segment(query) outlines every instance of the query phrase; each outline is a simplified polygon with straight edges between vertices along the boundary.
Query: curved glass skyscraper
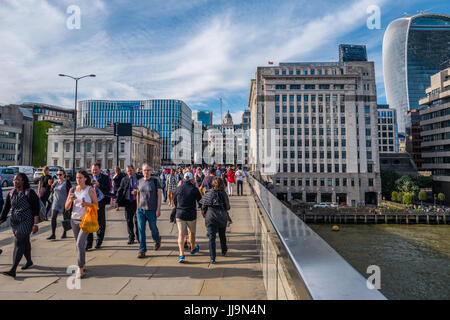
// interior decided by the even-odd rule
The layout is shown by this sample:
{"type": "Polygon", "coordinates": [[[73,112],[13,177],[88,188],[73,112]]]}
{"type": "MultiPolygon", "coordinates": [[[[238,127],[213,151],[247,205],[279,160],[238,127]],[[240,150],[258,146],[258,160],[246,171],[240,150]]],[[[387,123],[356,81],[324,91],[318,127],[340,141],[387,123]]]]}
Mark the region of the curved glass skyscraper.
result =
{"type": "Polygon", "coordinates": [[[130,101],[108,100],[86,100],[78,102],[77,113],[77,126],[80,127],[88,126],[100,128],[104,128],[108,125],[112,125],[116,122],[123,123],[131,123],[135,126],[148,126],[157,131],[160,135],[162,144],[161,146],[162,164],[170,164],[172,159],[171,153],[173,149],[172,134],[176,129],[184,128],[190,132],[192,131],[192,111],[183,101],[170,99],[155,99],[153,100],[130,101]]]}
{"type": "Polygon", "coordinates": [[[390,23],[385,32],[383,42],[383,69],[387,103],[398,111],[398,122],[399,132],[405,132],[405,120],[407,111],[419,108],[419,100],[424,97],[426,88],[430,86],[430,76],[438,72],[448,66],[450,62],[450,15],[441,14],[423,13],[398,19],[390,23]]]}

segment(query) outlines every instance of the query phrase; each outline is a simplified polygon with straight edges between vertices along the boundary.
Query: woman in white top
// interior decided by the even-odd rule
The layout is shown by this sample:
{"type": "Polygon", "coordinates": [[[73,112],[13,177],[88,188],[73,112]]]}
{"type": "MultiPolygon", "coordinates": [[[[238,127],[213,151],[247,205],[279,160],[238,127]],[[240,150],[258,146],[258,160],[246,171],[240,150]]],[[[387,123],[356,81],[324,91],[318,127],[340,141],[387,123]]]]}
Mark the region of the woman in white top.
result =
{"type": "Polygon", "coordinates": [[[77,277],[83,277],[86,270],[85,261],[86,241],[89,234],[83,232],[80,228],[80,224],[86,212],[86,208],[92,206],[93,203],[98,206],[98,202],[95,190],[91,186],[91,180],[89,175],[86,170],[79,170],[76,175],[76,180],[77,186],[71,189],[65,205],[66,210],[70,210],[71,206],[73,205],[71,220],[71,224],[77,246],[78,258],[78,268],[77,277]]]}

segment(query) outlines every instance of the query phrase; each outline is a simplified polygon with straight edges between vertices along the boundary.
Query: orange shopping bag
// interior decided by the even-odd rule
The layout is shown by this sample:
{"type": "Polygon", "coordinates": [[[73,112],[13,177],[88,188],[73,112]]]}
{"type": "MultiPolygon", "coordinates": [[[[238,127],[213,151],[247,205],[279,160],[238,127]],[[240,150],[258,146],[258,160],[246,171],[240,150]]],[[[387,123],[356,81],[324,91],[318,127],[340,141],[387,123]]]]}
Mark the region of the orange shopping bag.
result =
{"type": "Polygon", "coordinates": [[[85,233],[91,233],[95,232],[99,230],[98,217],[98,206],[94,204],[92,204],[92,206],[86,208],[86,212],[81,222],[80,226],[81,230],[85,233]]]}

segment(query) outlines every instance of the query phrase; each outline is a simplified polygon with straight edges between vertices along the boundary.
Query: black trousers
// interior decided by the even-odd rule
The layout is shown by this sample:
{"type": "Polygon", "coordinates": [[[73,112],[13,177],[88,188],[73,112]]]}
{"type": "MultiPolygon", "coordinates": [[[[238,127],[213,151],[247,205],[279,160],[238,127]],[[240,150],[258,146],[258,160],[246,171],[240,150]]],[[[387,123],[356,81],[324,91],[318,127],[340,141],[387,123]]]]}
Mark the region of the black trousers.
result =
{"type": "MultiPolygon", "coordinates": [[[[106,199],[103,199],[103,200],[99,202],[98,219],[99,226],[99,230],[97,232],[97,245],[100,246],[103,242],[105,234],[106,224],[105,208],[106,206],[106,199]]],[[[92,248],[93,244],[93,233],[89,233],[87,240],[87,244],[86,247],[88,248],[92,248]]]]}
{"type": "Polygon", "coordinates": [[[15,236],[14,248],[13,257],[13,265],[11,269],[11,271],[15,272],[23,256],[25,256],[27,263],[31,263],[32,262],[31,257],[31,248],[30,235],[21,234],[21,233],[14,232],[15,236]]]}
{"type": "Polygon", "coordinates": [[[209,243],[210,258],[215,260],[216,256],[216,234],[219,233],[219,237],[221,246],[222,253],[226,252],[228,250],[226,242],[226,227],[222,228],[218,226],[214,225],[209,225],[207,228],[208,231],[209,243]]]}
{"type": "Polygon", "coordinates": [[[237,180],[237,194],[242,196],[243,194],[243,181],[241,180],[237,180]]]}
{"type": "Polygon", "coordinates": [[[138,233],[138,229],[136,213],[137,207],[136,201],[127,201],[126,205],[125,206],[125,217],[127,224],[127,228],[128,232],[129,240],[132,240],[139,239],[138,233]]]}

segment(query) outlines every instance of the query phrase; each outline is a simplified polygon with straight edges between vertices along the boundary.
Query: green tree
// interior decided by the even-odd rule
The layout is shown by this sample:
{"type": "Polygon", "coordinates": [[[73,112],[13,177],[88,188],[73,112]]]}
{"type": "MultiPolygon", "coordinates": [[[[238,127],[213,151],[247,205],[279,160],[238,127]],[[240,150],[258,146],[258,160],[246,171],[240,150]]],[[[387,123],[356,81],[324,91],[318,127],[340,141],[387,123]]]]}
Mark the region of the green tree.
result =
{"type": "Polygon", "coordinates": [[[399,193],[396,191],[392,191],[391,197],[391,201],[396,202],[400,202],[398,201],[399,193]]]}
{"type": "Polygon", "coordinates": [[[438,196],[439,201],[440,200],[442,206],[442,202],[445,201],[445,194],[443,193],[439,193],[438,196]]]}
{"type": "Polygon", "coordinates": [[[396,180],[395,184],[398,191],[400,191],[404,193],[412,193],[416,194],[419,190],[419,185],[418,185],[416,177],[411,175],[406,175],[396,180]]]}
{"type": "Polygon", "coordinates": [[[427,199],[427,193],[424,191],[420,191],[418,195],[418,199],[421,201],[421,205],[423,205],[423,201],[426,201],[427,199]]]}
{"type": "Polygon", "coordinates": [[[395,182],[402,176],[396,172],[397,171],[391,170],[381,171],[382,196],[386,199],[394,201],[391,196],[393,191],[397,190],[395,182]]]}
{"type": "Polygon", "coordinates": [[[404,193],[403,198],[403,200],[404,204],[409,205],[413,204],[414,200],[414,193],[410,192],[406,192],[408,193],[404,193]]]}

